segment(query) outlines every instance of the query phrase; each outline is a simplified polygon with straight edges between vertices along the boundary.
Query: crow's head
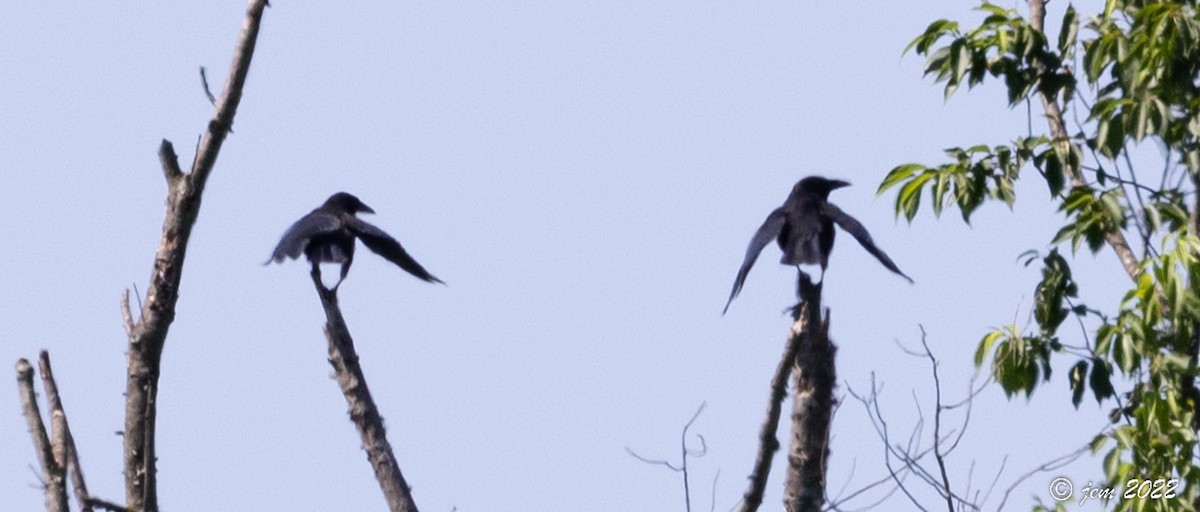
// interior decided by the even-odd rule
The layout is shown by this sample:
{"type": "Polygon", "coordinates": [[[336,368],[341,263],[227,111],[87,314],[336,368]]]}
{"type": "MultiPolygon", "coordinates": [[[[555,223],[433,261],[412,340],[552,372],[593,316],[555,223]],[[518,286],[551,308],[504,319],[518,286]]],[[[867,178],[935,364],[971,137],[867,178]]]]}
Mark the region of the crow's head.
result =
{"type": "Polygon", "coordinates": [[[807,193],[815,195],[823,199],[827,199],[830,192],[836,189],[848,186],[851,184],[841,180],[831,180],[823,177],[815,176],[812,176],[801,179],[795,186],[793,190],[793,194],[807,193]]]}
{"type": "Polygon", "coordinates": [[[344,192],[338,192],[329,198],[323,205],[324,208],[331,208],[348,213],[353,214],[361,212],[366,213],[375,213],[373,209],[363,203],[354,195],[344,192]]]}

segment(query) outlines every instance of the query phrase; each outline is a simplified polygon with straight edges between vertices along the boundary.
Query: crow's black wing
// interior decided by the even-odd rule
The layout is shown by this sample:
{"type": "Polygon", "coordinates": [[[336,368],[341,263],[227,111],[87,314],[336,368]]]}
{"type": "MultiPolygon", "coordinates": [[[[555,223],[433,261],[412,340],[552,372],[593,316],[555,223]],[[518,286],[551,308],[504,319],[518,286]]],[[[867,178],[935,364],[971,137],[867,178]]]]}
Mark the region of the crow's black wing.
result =
{"type": "Polygon", "coordinates": [[[850,234],[871,254],[875,257],[888,269],[913,283],[912,279],[903,273],[887,254],[876,246],[865,227],[857,220],[844,212],[834,204],[826,202],[822,206],[822,213],[834,221],[837,225],[850,234]]]}
{"type": "Polygon", "coordinates": [[[408,254],[398,241],[382,230],[356,217],[352,217],[346,225],[370,250],[395,264],[416,277],[427,282],[445,283],[431,274],[425,269],[408,254]]]}
{"type": "Polygon", "coordinates": [[[778,237],[786,221],[786,216],[784,208],[778,208],[771,213],[755,233],[746,251],[743,262],[737,274],[728,300],[722,314],[724,315],[732,301],[739,293],[751,268],[764,247],[778,237]]]}
{"type": "Polygon", "coordinates": [[[264,265],[274,262],[282,262],[286,258],[298,259],[310,241],[313,237],[333,232],[341,228],[341,221],[337,215],[319,210],[315,210],[306,215],[296,222],[284,233],[273,252],[271,258],[264,263],[264,265]]]}

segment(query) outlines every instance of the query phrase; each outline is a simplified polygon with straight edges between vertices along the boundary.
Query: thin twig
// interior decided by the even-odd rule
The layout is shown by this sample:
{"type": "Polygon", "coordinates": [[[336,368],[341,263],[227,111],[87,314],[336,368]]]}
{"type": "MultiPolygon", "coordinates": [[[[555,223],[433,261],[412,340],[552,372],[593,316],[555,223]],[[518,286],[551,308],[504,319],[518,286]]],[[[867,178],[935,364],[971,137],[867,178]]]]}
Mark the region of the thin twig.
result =
{"type": "Polygon", "coordinates": [[[199,69],[201,79],[204,93],[212,105],[216,106],[216,99],[212,93],[209,85],[206,72],[206,68],[202,65],[199,69]]]}
{"type": "MultiPolygon", "coordinates": [[[[687,464],[689,452],[687,445],[687,432],[706,406],[706,402],[702,402],[693,416],[685,425],[680,436],[680,444],[685,501],[685,511],[691,512],[690,501],[690,495],[688,465],[687,464]]],[[[705,443],[703,437],[698,436],[702,446],[701,450],[696,456],[702,456],[708,451],[705,443]]]]}
{"type": "MultiPolygon", "coordinates": [[[[629,455],[642,462],[653,465],[661,465],[675,472],[682,473],[685,499],[685,510],[690,511],[690,495],[688,465],[688,456],[703,457],[707,452],[707,446],[703,436],[697,435],[701,445],[700,449],[693,451],[687,447],[687,435],[689,430],[706,406],[706,402],[702,402],[696,411],[682,429],[680,439],[681,463],[677,466],[666,460],[650,459],[640,455],[627,446],[625,450],[629,455]]],[[[715,507],[715,492],[714,494],[714,505],[715,507]]]]}
{"type": "Polygon", "coordinates": [[[940,430],[942,406],[940,377],[938,373],[938,362],[929,347],[926,338],[926,332],[922,324],[920,325],[921,335],[921,342],[931,363],[931,369],[935,386],[935,396],[934,433],[934,441],[933,445],[935,461],[937,462],[941,475],[943,496],[946,501],[948,512],[954,512],[954,504],[951,498],[951,489],[944,458],[940,449],[941,441],[940,430]]]}
{"type": "Polygon", "coordinates": [[[720,470],[718,469],[715,474],[713,479],[711,491],[710,510],[709,512],[714,512],[715,510],[717,489],[717,485],[720,474],[720,470]]]}
{"type": "Polygon", "coordinates": [[[1006,491],[997,509],[1002,510],[1012,491],[1023,482],[1036,474],[1055,470],[1065,466],[1073,462],[1090,450],[1090,443],[1076,450],[1051,460],[1035,468],[1024,474],[1015,480],[1006,491]]]}
{"type": "MultiPolygon", "coordinates": [[[[863,401],[868,413],[872,417],[872,422],[875,426],[878,434],[880,434],[883,440],[885,448],[885,464],[891,477],[898,487],[918,509],[927,512],[927,510],[920,504],[903,483],[903,481],[899,478],[891,464],[892,447],[888,432],[887,425],[879,409],[876,388],[874,371],[871,374],[871,387],[872,391],[870,403],[863,401]],[[874,409],[872,412],[872,405],[874,409]]],[[[913,469],[914,465],[908,465],[909,470],[913,469]]],[[[850,391],[852,395],[854,391],[850,391]]]]}

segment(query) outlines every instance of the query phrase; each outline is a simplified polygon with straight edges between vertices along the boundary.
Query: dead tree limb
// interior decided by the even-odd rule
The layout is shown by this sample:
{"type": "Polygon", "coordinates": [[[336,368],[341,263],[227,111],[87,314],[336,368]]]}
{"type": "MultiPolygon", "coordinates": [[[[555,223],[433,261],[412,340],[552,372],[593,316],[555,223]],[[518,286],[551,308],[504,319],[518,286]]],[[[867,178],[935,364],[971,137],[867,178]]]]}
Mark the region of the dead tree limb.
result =
{"type": "Polygon", "coordinates": [[[199,213],[202,192],[224,141],[232,126],[255,47],[262,15],[268,0],[251,0],[246,15],[229,74],[214,114],[198,147],[189,174],[182,173],[172,143],[164,139],[158,152],[167,184],[167,209],[145,302],[136,323],[128,309],[128,299],[121,301],[129,335],[124,442],[124,463],[127,508],[145,512],[157,512],[155,436],[156,404],[162,352],[167,334],[174,317],[185,256],[190,235],[199,213]]]}
{"type": "Polygon", "coordinates": [[[800,510],[791,507],[803,500],[813,499],[811,506],[802,510],[819,510],[824,496],[824,472],[828,443],[829,422],[836,399],[831,395],[836,374],[820,372],[809,366],[811,360],[801,363],[800,358],[829,362],[828,372],[832,372],[833,353],[837,350],[828,341],[826,322],[822,322],[820,310],[821,284],[814,285],[806,274],[800,272],[797,292],[801,302],[792,310],[795,320],[782,357],[773,376],[767,414],[759,434],[760,443],[749,485],[743,496],[740,512],[756,512],[762,502],[774,454],[780,447],[776,434],[789,379],[794,368],[804,372],[803,381],[808,391],[804,399],[809,405],[794,404],[793,420],[797,419],[803,412],[806,424],[802,426],[793,425],[793,442],[789,457],[790,466],[785,491],[785,505],[791,510],[800,510]],[[810,408],[818,401],[824,401],[825,426],[821,427],[812,422],[819,421],[817,411],[810,408]],[[793,475],[797,463],[806,470],[814,470],[819,467],[819,479],[808,473],[802,479],[799,474],[793,475]],[[801,436],[804,446],[797,446],[797,435],[801,436]],[[824,346],[817,346],[816,338],[822,338],[824,346]],[[811,387],[817,383],[813,378],[822,381],[817,388],[811,387]],[[824,385],[824,378],[828,378],[828,385],[824,385]]]}
{"type": "Polygon", "coordinates": [[[750,483],[743,496],[740,512],[752,512],[757,511],[762,502],[774,455],[780,446],[776,433],[780,419],[783,401],[787,393],[787,383],[791,373],[801,337],[796,335],[797,326],[793,324],[793,334],[789,336],[782,356],[770,384],[770,395],[766,417],[760,429],[759,438],[759,445],[753,469],[749,479],[750,483]]]}
{"type": "Polygon", "coordinates": [[[46,496],[47,512],[65,512],[69,511],[66,489],[65,470],[55,455],[53,447],[38,406],[33,383],[33,369],[28,360],[21,358],[16,363],[18,385],[24,413],[38,458],[42,469],[42,478],[46,496]]]}
{"type": "Polygon", "coordinates": [[[799,284],[800,303],[795,309],[796,322],[793,327],[793,337],[800,340],[794,363],[793,375],[794,379],[791,443],[788,460],[789,464],[784,494],[785,511],[793,512],[820,511],[824,502],[830,425],[836,401],[833,392],[836,382],[835,354],[836,348],[828,337],[829,313],[822,321],[821,304],[821,285],[815,285],[802,272],[799,284]]]}
{"type": "Polygon", "coordinates": [[[39,372],[41,376],[52,421],[52,432],[55,439],[54,446],[56,460],[67,473],[70,478],[76,500],[82,512],[92,512],[93,508],[88,501],[90,497],[86,485],[79,460],[78,454],[56,383],[53,374],[48,353],[45,349],[39,353],[39,372]]]}
{"type": "Polygon", "coordinates": [[[359,362],[352,339],[338,305],[336,290],[331,291],[325,288],[321,281],[319,270],[315,269],[311,274],[327,319],[324,330],[328,342],[329,360],[334,369],[336,379],[347,401],[351,419],[359,431],[363,445],[389,507],[394,512],[416,512],[417,508],[388,440],[382,418],[374,402],[359,362]]]}

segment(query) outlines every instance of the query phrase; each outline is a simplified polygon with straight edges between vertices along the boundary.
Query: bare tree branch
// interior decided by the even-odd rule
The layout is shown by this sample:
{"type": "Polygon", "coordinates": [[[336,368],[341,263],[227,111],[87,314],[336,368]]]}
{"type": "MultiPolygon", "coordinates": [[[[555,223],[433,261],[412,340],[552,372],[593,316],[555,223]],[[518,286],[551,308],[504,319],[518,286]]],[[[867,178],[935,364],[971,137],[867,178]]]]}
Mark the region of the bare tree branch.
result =
{"type": "MultiPolygon", "coordinates": [[[[678,467],[666,460],[652,459],[641,456],[628,447],[625,447],[626,452],[636,459],[647,464],[664,466],[673,471],[682,473],[685,499],[685,509],[690,512],[690,495],[688,467],[687,463],[689,455],[701,457],[707,453],[707,447],[703,436],[697,435],[702,447],[696,451],[690,450],[687,445],[687,432],[707,405],[703,401],[689,421],[683,427],[680,438],[681,463],[678,467]]],[[[713,499],[715,507],[715,492],[714,490],[713,499]]]]}
{"type": "Polygon", "coordinates": [[[159,155],[168,188],[167,209],[160,240],[156,253],[149,287],[139,320],[133,324],[127,297],[122,301],[124,317],[129,334],[124,441],[124,464],[127,508],[147,512],[157,512],[155,431],[157,393],[162,351],[170,325],[174,318],[185,255],[192,228],[198,218],[202,192],[224,140],[232,125],[253,54],[266,0],[251,0],[224,90],[201,142],[189,174],[182,173],[172,144],[164,139],[160,147],[159,155]]]}
{"type": "Polygon", "coordinates": [[[363,445],[389,507],[394,512],[417,512],[417,507],[387,438],[383,421],[373,400],[357,356],[352,339],[338,305],[336,291],[327,290],[321,282],[319,270],[315,268],[311,274],[327,319],[324,330],[328,342],[329,360],[335,371],[336,379],[347,401],[351,419],[359,431],[363,445]]]}
{"type": "MultiPolygon", "coordinates": [[[[878,406],[878,388],[876,384],[874,372],[871,373],[871,392],[867,395],[857,395],[852,388],[848,388],[848,393],[858,401],[863,404],[877,433],[883,442],[884,446],[885,464],[890,477],[896,485],[919,510],[927,511],[911,493],[904,484],[904,480],[893,467],[891,461],[893,450],[886,422],[880,413],[878,406]]],[[[915,466],[910,464],[907,469],[912,470],[915,466]]],[[[913,457],[909,460],[916,461],[918,457],[913,457]]]]}
{"type": "Polygon", "coordinates": [[[1012,491],[1023,482],[1029,478],[1037,474],[1056,470],[1073,462],[1090,450],[1090,442],[1071,452],[1055,458],[1033,469],[1016,479],[1009,487],[1006,491],[997,509],[1002,510],[1012,491]]]}
{"type": "Polygon", "coordinates": [[[202,66],[199,69],[201,79],[204,92],[211,104],[216,105],[216,99],[212,93],[209,84],[207,76],[206,68],[202,66]]]}
{"type": "MultiPolygon", "coordinates": [[[[828,499],[825,510],[840,510],[843,505],[872,489],[890,481],[894,481],[894,474],[889,474],[866,485],[845,496],[839,496],[833,499],[828,499]]],[[[870,510],[882,503],[899,489],[899,486],[893,486],[889,491],[880,497],[874,502],[861,507],[857,510],[870,510]]],[[[927,448],[912,458],[915,460],[919,460],[932,451],[932,448],[927,448]]],[[[899,478],[902,482],[906,477],[910,473],[909,468],[901,468],[899,472],[905,474],[899,478]]],[[[862,399],[856,395],[852,395],[857,401],[862,399]]]]}
{"type": "Polygon", "coordinates": [[[54,437],[62,440],[55,442],[56,454],[55,459],[69,474],[75,497],[82,512],[92,512],[92,506],[88,503],[89,495],[83,475],[75,443],[68,424],[65,410],[53,374],[49,356],[47,350],[42,350],[39,355],[39,372],[41,376],[48,404],[52,417],[52,430],[54,437]],[[62,455],[57,455],[60,450],[62,455]],[[61,447],[57,446],[61,441],[61,447]]]}
{"type": "MultiPolygon", "coordinates": [[[[691,512],[690,495],[689,477],[687,461],[690,451],[687,446],[687,432],[706,406],[706,402],[702,402],[698,409],[684,427],[680,437],[680,445],[682,464],[681,470],[683,477],[685,504],[685,511],[691,512]]],[[[707,447],[703,437],[704,436],[696,435],[701,444],[700,450],[694,454],[698,457],[703,457],[707,452],[707,447]]]]}
{"type": "Polygon", "coordinates": [[[759,433],[759,445],[753,469],[749,478],[750,483],[743,496],[740,512],[754,512],[761,505],[775,452],[779,449],[780,443],[776,437],[783,401],[787,393],[787,385],[802,338],[797,335],[798,326],[793,324],[793,333],[789,336],[782,356],[770,384],[770,395],[767,414],[759,433]]]}
{"type": "Polygon", "coordinates": [[[42,471],[42,479],[46,496],[47,512],[65,512],[69,510],[66,490],[65,471],[57,460],[37,403],[33,382],[33,369],[28,360],[21,358],[16,363],[18,385],[24,413],[42,471]]]}
{"type": "Polygon", "coordinates": [[[923,326],[919,326],[922,334],[921,343],[931,364],[931,370],[935,386],[934,444],[933,442],[934,457],[940,472],[942,486],[941,493],[947,504],[947,512],[955,512],[950,483],[946,468],[944,455],[940,448],[942,442],[940,426],[943,407],[942,401],[940,377],[938,371],[938,362],[929,348],[926,338],[926,333],[923,326]]]}

